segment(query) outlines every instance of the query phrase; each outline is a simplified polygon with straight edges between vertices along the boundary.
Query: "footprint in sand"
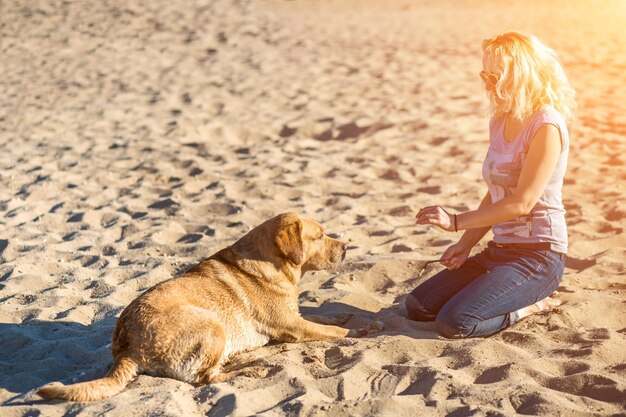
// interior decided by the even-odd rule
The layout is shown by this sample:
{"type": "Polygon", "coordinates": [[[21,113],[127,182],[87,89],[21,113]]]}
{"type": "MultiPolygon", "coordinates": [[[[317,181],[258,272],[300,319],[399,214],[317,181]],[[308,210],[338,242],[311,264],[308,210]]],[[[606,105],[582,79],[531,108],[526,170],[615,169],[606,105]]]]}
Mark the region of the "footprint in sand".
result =
{"type": "Polygon", "coordinates": [[[84,213],[82,212],[77,213],[71,214],[67,221],[69,223],[77,222],[81,222],[83,219],[84,213]]]}
{"type": "Polygon", "coordinates": [[[568,394],[587,397],[600,401],[615,403],[626,407],[626,390],[621,388],[615,380],[600,375],[587,373],[577,373],[569,376],[552,378],[546,382],[546,387],[558,391],[568,394]]]}
{"type": "Polygon", "coordinates": [[[455,241],[448,239],[436,239],[438,240],[430,241],[428,244],[434,247],[440,247],[447,246],[453,243],[455,241]]]}
{"type": "MultiPolygon", "coordinates": [[[[38,299],[37,295],[33,294],[19,294],[14,297],[11,299],[21,305],[27,305],[31,304],[37,300],[38,299]]],[[[5,298],[0,301],[5,302],[10,302],[9,299],[5,298]]]]}
{"type": "Polygon", "coordinates": [[[0,270],[0,283],[5,281],[9,279],[12,276],[14,269],[13,267],[8,267],[0,270]]]}
{"type": "Polygon", "coordinates": [[[576,361],[567,361],[562,364],[562,368],[563,376],[567,376],[576,374],[589,371],[590,369],[590,365],[584,362],[576,361]]]}
{"type": "Polygon", "coordinates": [[[610,334],[609,329],[605,328],[595,328],[587,331],[587,334],[590,339],[595,340],[606,340],[610,339],[610,334]]]}
{"type": "Polygon", "coordinates": [[[374,372],[367,377],[366,381],[369,386],[369,390],[358,398],[360,399],[387,397],[394,395],[397,385],[398,387],[399,379],[398,377],[387,372],[374,372]]]}
{"type": "Polygon", "coordinates": [[[337,371],[337,373],[341,372],[349,368],[354,364],[360,360],[360,353],[350,356],[346,356],[342,350],[339,346],[334,346],[324,352],[324,364],[327,368],[332,370],[337,371]]]}
{"type": "Polygon", "coordinates": [[[540,393],[535,392],[527,394],[515,394],[510,397],[510,402],[516,412],[522,415],[543,415],[547,406],[550,406],[551,402],[550,400],[540,393]]]}
{"type": "MultiPolygon", "coordinates": [[[[489,368],[482,372],[474,381],[475,384],[490,384],[512,379],[518,379],[516,378],[512,378],[512,374],[516,371],[519,372],[519,366],[515,364],[510,363],[499,366],[489,368]]],[[[520,373],[526,373],[523,369],[520,373]]]]}
{"type": "Polygon", "coordinates": [[[104,228],[109,228],[113,226],[118,222],[119,218],[120,217],[116,215],[111,213],[107,213],[103,214],[100,220],[100,225],[104,228]]]}
{"type": "Polygon", "coordinates": [[[84,289],[92,289],[90,297],[93,298],[102,298],[107,296],[111,294],[116,288],[108,284],[103,280],[95,280],[88,286],[84,289]]]}
{"type": "Polygon", "coordinates": [[[393,169],[389,169],[379,175],[379,178],[391,181],[397,182],[402,180],[398,171],[393,169]]]}
{"type": "MultiPolygon", "coordinates": [[[[96,255],[91,255],[93,256],[85,256],[77,258],[82,264],[83,267],[86,268],[90,267],[96,264],[100,259],[100,257],[96,255]]],[[[103,268],[107,266],[108,265],[108,261],[104,260],[101,261],[97,267],[97,269],[103,268]]]]}
{"type": "Polygon", "coordinates": [[[141,212],[135,212],[131,215],[132,219],[137,220],[135,219],[140,219],[146,216],[147,214],[147,212],[143,212],[139,211],[141,212]]]}
{"type": "Polygon", "coordinates": [[[555,355],[568,357],[571,358],[575,358],[589,356],[595,351],[590,347],[582,347],[578,349],[569,349],[565,348],[557,349],[552,350],[551,353],[555,355]]]}
{"type": "Polygon", "coordinates": [[[377,230],[370,233],[370,236],[375,237],[384,236],[388,236],[392,234],[393,234],[393,230],[377,230]]]}
{"type": "Polygon", "coordinates": [[[608,222],[600,222],[600,224],[596,227],[596,231],[600,233],[603,233],[620,234],[623,232],[623,228],[614,226],[614,225],[608,222]]]}
{"type": "Polygon", "coordinates": [[[412,382],[402,391],[397,394],[401,396],[408,395],[421,395],[429,399],[434,388],[441,380],[441,373],[436,369],[428,367],[419,367],[411,379],[412,382]]]}
{"type": "Polygon", "coordinates": [[[410,247],[404,244],[396,244],[392,246],[391,253],[409,252],[413,252],[413,249],[410,247]]]}
{"type": "Polygon", "coordinates": [[[433,138],[429,143],[435,147],[438,147],[449,139],[449,137],[435,137],[437,138],[433,138]]]}
{"type": "Polygon", "coordinates": [[[172,208],[178,206],[178,203],[173,200],[169,198],[165,198],[167,199],[160,200],[148,206],[148,208],[155,209],[163,209],[172,208]]]}
{"type": "Polygon", "coordinates": [[[55,213],[58,209],[63,207],[64,203],[65,202],[61,202],[50,208],[49,213],[55,213]]]}
{"type": "Polygon", "coordinates": [[[108,245],[106,246],[104,246],[102,250],[102,254],[105,256],[113,256],[117,254],[117,250],[112,246],[108,245]]]}
{"type": "Polygon", "coordinates": [[[586,222],[582,212],[582,206],[576,203],[566,200],[564,202],[564,207],[566,211],[566,220],[568,225],[572,226],[581,223],[586,222]]]}
{"type": "Polygon", "coordinates": [[[416,191],[420,193],[435,194],[440,194],[441,192],[441,187],[439,186],[430,186],[426,187],[422,187],[417,189],[416,191]]]}
{"type": "Polygon", "coordinates": [[[388,214],[395,217],[408,217],[413,215],[414,214],[414,210],[410,207],[406,205],[402,206],[396,207],[388,211],[388,214]]]}
{"type": "Polygon", "coordinates": [[[183,236],[177,240],[177,243],[185,243],[189,244],[190,243],[194,243],[202,239],[203,235],[201,234],[190,233],[183,236]]]}

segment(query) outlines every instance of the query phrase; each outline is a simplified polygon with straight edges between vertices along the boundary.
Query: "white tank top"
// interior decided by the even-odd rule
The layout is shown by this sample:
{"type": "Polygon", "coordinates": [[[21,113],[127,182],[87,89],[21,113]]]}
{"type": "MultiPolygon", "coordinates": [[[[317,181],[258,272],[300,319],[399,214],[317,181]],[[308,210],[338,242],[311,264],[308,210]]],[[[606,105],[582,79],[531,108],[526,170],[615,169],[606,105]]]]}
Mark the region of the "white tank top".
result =
{"type": "Polygon", "coordinates": [[[562,192],[563,180],[567,165],[569,150],[569,136],[566,124],[562,116],[552,106],[545,106],[534,114],[515,139],[510,142],[505,141],[503,132],[504,126],[503,120],[493,118],[490,122],[490,145],[483,166],[482,175],[488,186],[492,202],[496,202],[506,196],[512,195],[516,188],[530,143],[537,131],[545,124],[552,124],[560,131],[562,147],[556,167],[543,193],[530,213],[493,226],[494,241],[498,243],[526,243],[549,242],[553,250],[566,254],[568,245],[565,211],[562,200],[562,192]]]}

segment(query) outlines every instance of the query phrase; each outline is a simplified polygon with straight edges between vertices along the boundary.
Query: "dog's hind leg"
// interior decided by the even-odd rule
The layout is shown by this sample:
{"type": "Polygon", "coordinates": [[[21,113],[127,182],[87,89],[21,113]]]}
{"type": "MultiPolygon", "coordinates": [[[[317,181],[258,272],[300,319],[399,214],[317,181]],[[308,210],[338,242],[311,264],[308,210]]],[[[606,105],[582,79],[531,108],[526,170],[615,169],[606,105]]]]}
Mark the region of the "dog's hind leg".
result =
{"type": "Polygon", "coordinates": [[[166,326],[158,326],[150,345],[153,355],[153,359],[147,369],[154,368],[157,374],[161,374],[190,383],[205,383],[220,372],[220,367],[224,360],[226,345],[226,338],[223,326],[211,311],[191,306],[185,306],[173,311],[167,316],[167,324],[169,328],[167,332],[162,330],[166,326]]]}
{"type": "Polygon", "coordinates": [[[223,357],[225,342],[225,338],[223,332],[217,335],[213,334],[210,341],[205,338],[201,353],[203,358],[203,362],[198,369],[193,383],[198,384],[208,384],[212,382],[216,382],[215,380],[221,373],[221,368],[223,360],[222,355],[223,357]]]}

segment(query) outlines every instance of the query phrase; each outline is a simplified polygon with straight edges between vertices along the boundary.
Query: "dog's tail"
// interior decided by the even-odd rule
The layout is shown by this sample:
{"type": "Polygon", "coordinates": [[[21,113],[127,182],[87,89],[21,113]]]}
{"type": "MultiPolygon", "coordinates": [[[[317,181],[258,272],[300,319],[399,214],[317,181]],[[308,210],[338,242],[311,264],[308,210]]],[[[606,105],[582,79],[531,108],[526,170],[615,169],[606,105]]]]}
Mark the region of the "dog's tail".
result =
{"type": "Polygon", "coordinates": [[[62,399],[72,401],[84,402],[97,400],[112,396],[122,391],[127,384],[138,374],[138,364],[134,360],[127,357],[121,357],[116,359],[111,369],[106,377],[90,381],[64,386],[52,386],[44,387],[38,390],[37,394],[45,399],[62,399]]]}

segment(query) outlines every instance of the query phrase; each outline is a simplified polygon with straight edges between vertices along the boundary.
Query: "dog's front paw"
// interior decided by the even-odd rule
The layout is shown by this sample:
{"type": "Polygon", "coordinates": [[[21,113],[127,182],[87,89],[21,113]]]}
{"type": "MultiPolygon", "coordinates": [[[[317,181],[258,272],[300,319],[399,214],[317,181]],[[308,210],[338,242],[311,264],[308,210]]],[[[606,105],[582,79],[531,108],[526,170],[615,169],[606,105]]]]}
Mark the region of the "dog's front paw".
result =
{"type": "Polygon", "coordinates": [[[384,323],[380,321],[374,321],[369,323],[363,328],[355,329],[350,330],[349,337],[363,337],[374,333],[381,332],[384,328],[384,323]]]}

